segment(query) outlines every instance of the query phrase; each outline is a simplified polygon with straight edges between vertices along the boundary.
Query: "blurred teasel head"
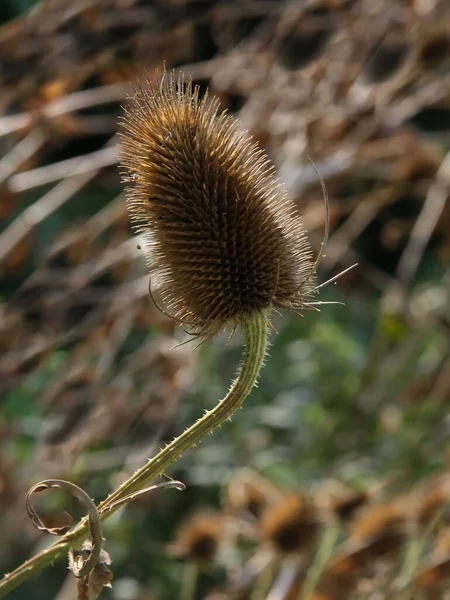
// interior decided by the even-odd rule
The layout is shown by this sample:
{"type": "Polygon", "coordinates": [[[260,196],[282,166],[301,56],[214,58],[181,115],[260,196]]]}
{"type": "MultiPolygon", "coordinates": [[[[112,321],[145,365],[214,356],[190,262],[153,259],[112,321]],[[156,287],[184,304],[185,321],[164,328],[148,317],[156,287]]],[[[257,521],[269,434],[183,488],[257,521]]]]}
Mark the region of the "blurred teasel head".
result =
{"type": "Polygon", "coordinates": [[[291,494],[282,499],[274,506],[267,509],[261,522],[260,531],[261,538],[272,546],[275,551],[281,555],[302,552],[309,548],[316,542],[321,523],[320,516],[311,500],[298,494],[291,494]]]}
{"type": "Polygon", "coordinates": [[[279,181],[269,160],[247,134],[240,131],[238,120],[219,111],[218,99],[200,98],[198,87],[180,77],[164,72],[155,85],[149,82],[137,87],[124,116],[121,135],[121,163],[127,188],[127,201],[132,221],[143,242],[152,279],[168,312],[177,320],[204,337],[211,337],[230,323],[235,328],[258,313],[269,314],[272,309],[301,309],[310,307],[315,288],[315,262],[299,214],[279,181]]]}
{"type": "Polygon", "coordinates": [[[204,510],[187,518],[180,528],[175,541],[168,548],[171,554],[175,557],[199,563],[207,563],[213,561],[218,551],[225,529],[225,523],[221,514],[204,510]]]}

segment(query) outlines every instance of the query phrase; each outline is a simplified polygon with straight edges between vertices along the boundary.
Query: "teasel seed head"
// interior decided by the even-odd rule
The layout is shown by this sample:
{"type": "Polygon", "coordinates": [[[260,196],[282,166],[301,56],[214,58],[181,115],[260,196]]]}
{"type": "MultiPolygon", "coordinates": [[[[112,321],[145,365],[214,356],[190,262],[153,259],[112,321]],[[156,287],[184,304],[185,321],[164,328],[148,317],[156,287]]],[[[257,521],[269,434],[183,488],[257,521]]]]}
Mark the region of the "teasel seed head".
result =
{"type": "Polygon", "coordinates": [[[336,518],[342,523],[349,523],[358,512],[367,504],[370,499],[370,493],[368,489],[361,490],[355,489],[335,479],[331,479],[325,481],[315,493],[315,502],[328,517],[336,518]]]}
{"type": "Polygon", "coordinates": [[[395,554],[402,548],[405,540],[413,531],[410,516],[407,511],[406,499],[398,498],[382,504],[367,506],[355,519],[351,525],[348,540],[355,547],[363,547],[365,551],[364,556],[375,558],[382,555],[395,554]]]}
{"type": "Polygon", "coordinates": [[[220,514],[207,511],[203,511],[193,515],[184,522],[178,533],[176,541],[169,548],[172,555],[183,559],[200,563],[206,563],[213,560],[217,552],[224,533],[224,520],[220,514]]]}
{"type": "Polygon", "coordinates": [[[418,493],[417,506],[413,507],[414,515],[417,524],[422,528],[428,528],[437,517],[441,522],[450,523],[450,517],[449,503],[450,499],[450,479],[447,475],[427,480],[423,489],[418,493]]]}
{"type": "Polygon", "coordinates": [[[276,505],[268,509],[264,515],[260,526],[262,539],[266,541],[281,555],[303,552],[308,549],[316,542],[321,523],[318,513],[310,500],[297,494],[292,494],[285,497],[276,505]]]}
{"type": "Polygon", "coordinates": [[[235,327],[254,314],[275,308],[302,309],[315,292],[314,277],[315,265],[300,217],[282,185],[276,178],[269,160],[248,135],[239,131],[239,122],[219,110],[217,99],[200,98],[198,87],[180,77],[164,72],[158,82],[138,86],[125,113],[121,135],[121,160],[124,181],[128,184],[127,200],[132,222],[142,238],[153,283],[157,288],[168,314],[206,338],[230,324],[235,327]]]}

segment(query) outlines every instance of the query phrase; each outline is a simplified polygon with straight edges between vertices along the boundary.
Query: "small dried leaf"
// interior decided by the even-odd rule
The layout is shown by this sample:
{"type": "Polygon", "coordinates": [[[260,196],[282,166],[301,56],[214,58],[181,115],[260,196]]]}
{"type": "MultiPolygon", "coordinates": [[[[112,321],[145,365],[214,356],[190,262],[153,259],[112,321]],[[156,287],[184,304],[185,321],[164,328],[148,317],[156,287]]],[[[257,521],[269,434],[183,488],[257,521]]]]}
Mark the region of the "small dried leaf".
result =
{"type": "MultiPolygon", "coordinates": [[[[102,550],[98,562],[92,571],[78,580],[78,591],[77,600],[96,600],[99,596],[104,587],[111,587],[111,582],[113,578],[113,574],[108,567],[111,563],[111,559],[109,555],[106,551],[102,550]]],[[[92,543],[88,540],[84,542],[84,543],[80,552],[86,556],[86,560],[92,549],[92,543]]]]}
{"type": "Polygon", "coordinates": [[[174,480],[169,481],[165,482],[159,484],[153,485],[128,495],[121,499],[108,505],[108,511],[113,507],[117,508],[129,502],[133,501],[142,496],[148,493],[158,489],[165,489],[174,488],[180,491],[185,490],[185,486],[182,482],[174,480]]]}

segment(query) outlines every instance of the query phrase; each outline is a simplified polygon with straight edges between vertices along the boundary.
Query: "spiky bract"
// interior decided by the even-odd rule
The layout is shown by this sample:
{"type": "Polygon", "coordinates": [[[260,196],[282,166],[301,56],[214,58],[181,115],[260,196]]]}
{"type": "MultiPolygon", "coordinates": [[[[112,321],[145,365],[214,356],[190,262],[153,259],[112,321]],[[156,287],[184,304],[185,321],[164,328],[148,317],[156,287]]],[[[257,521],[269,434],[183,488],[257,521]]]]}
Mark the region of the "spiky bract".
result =
{"type": "Polygon", "coordinates": [[[168,311],[181,322],[192,327],[203,336],[213,335],[229,323],[236,325],[258,311],[274,308],[299,308],[314,292],[312,255],[300,218],[282,185],[276,178],[268,158],[246,134],[239,131],[239,122],[218,110],[218,100],[199,99],[199,88],[165,73],[155,86],[148,82],[135,90],[123,122],[121,161],[125,170],[124,179],[128,183],[127,196],[132,221],[143,240],[152,276],[168,311]]]}

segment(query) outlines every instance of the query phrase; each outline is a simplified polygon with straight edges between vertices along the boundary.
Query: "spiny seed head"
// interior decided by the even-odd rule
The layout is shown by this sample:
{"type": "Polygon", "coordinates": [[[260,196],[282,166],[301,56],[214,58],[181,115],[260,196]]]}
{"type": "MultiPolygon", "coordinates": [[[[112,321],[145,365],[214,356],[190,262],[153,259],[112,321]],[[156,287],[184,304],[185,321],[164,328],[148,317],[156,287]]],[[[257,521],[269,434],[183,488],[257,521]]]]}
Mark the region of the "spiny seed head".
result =
{"type": "Polygon", "coordinates": [[[250,481],[245,482],[240,482],[240,485],[230,486],[229,491],[229,498],[232,508],[238,511],[243,511],[248,513],[257,519],[261,517],[263,512],[267,506],[267,499],[262,489],[250,481]]]}
{"type": "Polygon", "coordinates": [[[230,323],[236,326],[256,312],[276,308],[301,309],[314,293],[314,267],[310,245],[306,238],[300,217],[284,188],[276,178],[269,160],[248,135],[239,131],[239,122],[219,111],[217,99],[199,98],[199,88],[171,74],[164,73],[156,85],[138,85],[123,119],[121,158],[131,220],[142,237],[152,277],[169,312],[178,320],[204,336],[213,335],[230,323]]]}
{"type": "Polygon", "coordinates": [[[171,545],[170,550],[174,556],[188,560],[203,563],[213,560],[219,547],[221,538],[224,533],[224,521],[222,517],[219,513],[204,511],[193,515],[184,522],[178,533],[176,541],[171,545]]]}
{"type": "Polygon", "coordinates": [[[317,534],[320,527],[320,520],[314,506],[305,498],[299,495],[293,494],[285,497],[276,505],[268,509],[263,517],[261,524],[261,535],[262,539],[266,540],[281,554],[286,554],[300,552],[310,547],[316,540],[317,534]]]}
{"type": "Polygon", "coordinates": [[[408,530],[410,526],[409,518],[403,500],[394,500],[383,504],[368,506],[365,509],[354,521],[351,526],[349,538],[352,543],[367,543],[380,539],[403,536],[408,530]]]}
{"type": "Polygon", "coordinates": [[[415,518],[420,527],[428,528],[439,514],[442,521],[450,522],[450,512],[449,508],[450,492],[450,480],[448,476],[444,476],[426,481],[426,487],[418,494],[417,505],[414,510],[415,514],[415,518]]]}

